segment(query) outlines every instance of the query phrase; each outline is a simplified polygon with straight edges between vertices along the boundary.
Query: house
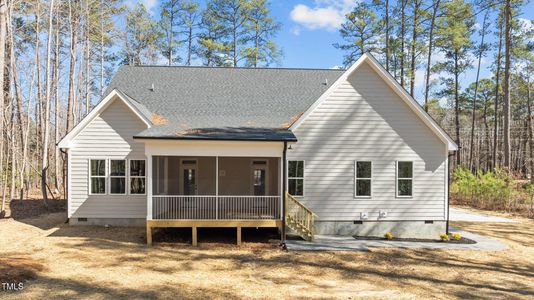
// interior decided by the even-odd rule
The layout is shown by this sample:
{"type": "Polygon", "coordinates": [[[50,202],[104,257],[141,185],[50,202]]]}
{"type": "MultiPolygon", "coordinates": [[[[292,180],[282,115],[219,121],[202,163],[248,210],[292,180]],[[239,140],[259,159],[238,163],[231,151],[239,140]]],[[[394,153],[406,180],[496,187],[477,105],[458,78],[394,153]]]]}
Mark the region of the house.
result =
{"type": "Polygon", "coordinates": [[[458,146],[371,55],[365,54],[347,70],[137,66],[122,66],[112,81],[104,98],[81,122],[60,141],[59,147],[66,150],[68,159],[68,217],[71,224],[141,225],[147,227],[147,243],[151,243],[152,229],[158,227],[191,227],[195,245],[198,227],[236,227],[238,244],[242,227],[278,227],[284,239],[286,228],[310,240],[314,234],[333,234],[381,236],[388,231],[399,237],[435,238],[447,230],[448,210],[448,157],[458,146]]]}

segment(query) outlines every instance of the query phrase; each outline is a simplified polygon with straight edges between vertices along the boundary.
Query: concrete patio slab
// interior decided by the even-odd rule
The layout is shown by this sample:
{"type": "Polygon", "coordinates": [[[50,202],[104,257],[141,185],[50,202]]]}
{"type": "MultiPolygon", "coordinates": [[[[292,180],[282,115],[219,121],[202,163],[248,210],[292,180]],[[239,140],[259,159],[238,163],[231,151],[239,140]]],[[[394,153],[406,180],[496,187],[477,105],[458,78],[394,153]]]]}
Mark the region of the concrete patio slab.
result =
{"type": "Polygon", "coordinates": [[[451,207],[449,211],[450,217],[450,221],[455,221],[478,222],[488,222],[511,223],[516,223],[517,221],[510,219],[502,217],[493,216],[480,213],[473,212],[465,209],[451,207]]]}
{"type": "Polygon", "coordinates": [[[420,248],[431,249],[454,250],[470,250],[493,251],[498,251],[508,249],[507,245],[499,241],[483,236],[472,233],[451,228],[451,232],[459,232],[462,236],[473,240],[477,242],[476,244],[459,244],[432,242],[385,241],[375,240],[357,240],[350,236],[317,235],[314,241],[310,242],[302,240],[286,240],[287,249],[291,251],[367,251],[371,248],[378,248],[382,247],[393,248],[420,248]]]}

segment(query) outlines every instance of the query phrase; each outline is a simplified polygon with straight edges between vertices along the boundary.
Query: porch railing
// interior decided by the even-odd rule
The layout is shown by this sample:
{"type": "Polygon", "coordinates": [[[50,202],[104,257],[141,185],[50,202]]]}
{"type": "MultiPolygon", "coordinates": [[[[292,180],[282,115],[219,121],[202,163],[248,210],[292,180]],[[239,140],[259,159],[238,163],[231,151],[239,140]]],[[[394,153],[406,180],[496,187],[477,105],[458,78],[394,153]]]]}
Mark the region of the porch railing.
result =
{"type": "Polygon", "coordinates": [[[152,215],[154,220],[179,220],[177,219],[196,220],[267,220],[280,219],[280,206],[281,208],[280,196],[232,196],[172,195],[154,195],[152,198],[152,215]]]}

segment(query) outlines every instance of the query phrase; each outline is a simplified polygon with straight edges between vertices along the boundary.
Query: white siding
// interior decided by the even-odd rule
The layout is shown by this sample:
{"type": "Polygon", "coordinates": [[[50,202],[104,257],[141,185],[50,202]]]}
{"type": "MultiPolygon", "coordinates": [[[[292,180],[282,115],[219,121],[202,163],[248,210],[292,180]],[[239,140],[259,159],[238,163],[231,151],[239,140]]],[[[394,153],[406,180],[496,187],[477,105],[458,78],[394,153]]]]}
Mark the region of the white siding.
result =
{"type": "MultiPolygon", "coordinates": [[[[147,127],[121,100],[115,100],[98,116],[89,123],[73,140],[73,146],[70,150],[71,160],[70,170],[71,174],[71,193],[69,214],[73,217],[102,218],[146,218],[146,195],[89,195],[89,169],[89,159],[145,159],[145,153],[144,144],[133,140],[133,136],[147,127]]],[[[106,186],[109,190],[109,181],[106,186]]]]}
{"type": "Polygon", "coordinates": [[[319,220],[339,221],[358,220],[361,212],[369,212],[369,220],[378,220],[379,209],[388,212],[386,220],[441,220],[445,219],[446,203],[446,146],[377,74],[365,62],[323,102],[311,113],[295,131],[298,141],[288,152],[288,160],[305,160],[305,194],[302,202],[319,215],[319,220]],[[372,198],[354,198],[354,160],[373,160],[372,198]],[[396,160],[410,160],[414,162],[414,182],[412,198],[396,198],[396,160]]]}

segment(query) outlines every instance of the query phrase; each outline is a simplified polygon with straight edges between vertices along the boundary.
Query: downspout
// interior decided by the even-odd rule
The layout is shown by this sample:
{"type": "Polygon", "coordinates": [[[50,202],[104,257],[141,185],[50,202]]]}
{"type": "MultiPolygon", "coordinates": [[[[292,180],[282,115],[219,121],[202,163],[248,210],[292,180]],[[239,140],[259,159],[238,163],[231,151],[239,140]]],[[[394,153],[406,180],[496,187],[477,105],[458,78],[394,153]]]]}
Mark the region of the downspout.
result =
{"type": "Polygon", "coordinates": [[[455,156],[456,152],[457,151],[459,151],[460,147],[455,151],[449,152],[448,155],[447,164],[448,162],[447,171],[447,210],[446,229],[446,233],[448,236],[449,232],[449,226],[450,214],[449,216],[450,208],[450,178],[451,170],[450,166],[451,164],[450,157],[451,157],[455,156]]]}
{"type": "Polygon", "coordinates": [[[69,215],[68,207],[68,203],[71,199],[68,199],[68,184],[69,186],[68,177],[69,168],[68,161],[69,163],[68,156],[68,152],[63,149],[64,148],[59,148],[60,152],[62,152],[65,156],[64,160],[63,177],[63,188],[64,196],[67,201],[67,217],[65,223],[69,223],[68,213],[69,215]]]}
{"type": "Polygon", "coordinates": [[[280,246],[285,249],[286,245],[286,233],[285,218],[286,214],[285,210],[286,206],[286,191],[287,165],[286,167],[287,161],[286,157],[287,151],[287,141],[284,141],[283,158],[283,163],[282,161],[283,169],[283,173],[282,194],[282,219],[281,238],[281,242],[280,246]]]}

